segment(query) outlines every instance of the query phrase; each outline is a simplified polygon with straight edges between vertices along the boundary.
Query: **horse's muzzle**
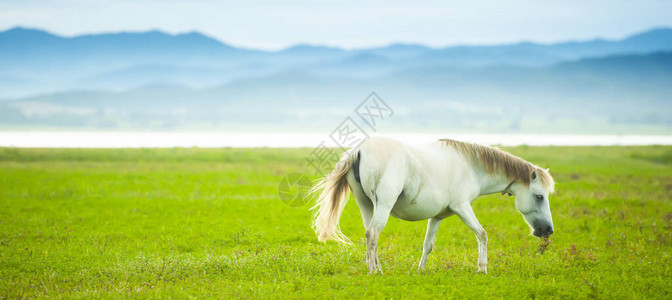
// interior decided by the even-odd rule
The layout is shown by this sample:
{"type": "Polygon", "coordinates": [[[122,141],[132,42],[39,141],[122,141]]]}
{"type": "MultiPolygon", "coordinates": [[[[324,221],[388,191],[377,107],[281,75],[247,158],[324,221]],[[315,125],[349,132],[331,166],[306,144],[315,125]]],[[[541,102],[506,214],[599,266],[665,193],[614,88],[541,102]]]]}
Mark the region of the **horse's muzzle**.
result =
{"type": "Polygon", "coordinates": [[[535,221],[534,224],[534,228],[533,235],[537,237],[549,237],[554,232],[552,224],[548,222],[544,221],[535,221]]]}

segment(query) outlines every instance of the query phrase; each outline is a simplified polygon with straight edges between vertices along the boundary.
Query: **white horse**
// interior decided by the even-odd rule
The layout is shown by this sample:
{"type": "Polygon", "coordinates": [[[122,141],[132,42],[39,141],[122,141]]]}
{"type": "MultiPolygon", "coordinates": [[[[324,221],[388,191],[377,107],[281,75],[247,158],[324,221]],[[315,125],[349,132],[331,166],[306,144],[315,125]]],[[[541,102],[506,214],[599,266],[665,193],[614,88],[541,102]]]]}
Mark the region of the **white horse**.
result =
{"type": "Polygon", "coordinates": [[[495,148],[451,140],[440,140],[429,145],[412,146],[390,139],[377,137],[368,139],[357,147],[345,152],[333,171],[314,187],[313,191],[320,192],[317,203],[313,208],[316,212],[313,224],[319,241],[334,240],[341,243],[351,243],[337,225],[351,189],[358,204],[366,231],[367,263],[370,272],[382,271],[377,252],[378,239],[390,215],[408,221],[415,221],[429,219],[419,269],[423,269],[431,252],[441,219],[456,214],[476,235],[479,245],[478,272],[487,273],[487,234],[475,216],[471,203],[479,196],[498,192],[516,195],[515,206],[537,237],[548,237],[554,232],[548,197],[554,188],[554,181],[548,172],[520,158],[495,148]]]}

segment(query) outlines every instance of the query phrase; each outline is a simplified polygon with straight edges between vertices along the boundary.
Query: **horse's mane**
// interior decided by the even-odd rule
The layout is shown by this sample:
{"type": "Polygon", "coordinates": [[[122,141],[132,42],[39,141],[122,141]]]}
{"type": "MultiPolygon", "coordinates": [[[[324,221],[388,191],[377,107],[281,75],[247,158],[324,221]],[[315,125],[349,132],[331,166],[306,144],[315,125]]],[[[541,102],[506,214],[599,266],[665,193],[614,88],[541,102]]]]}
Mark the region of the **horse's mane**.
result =
{"type": "Polygon", "coordinates": [[[472,143],[468,143],[449,139],[440,139],[443,145],[452,147],[458,152],[474,162],[478,162],[487,173],[494,174],[497,172],[503,172],[505,176],[511,180],[518,180],[529,186],[530,182],[530,175],[532,171],[536,170],[542,186],[550,192],[554,191],[554,181],[551,175],[547,171],[536,166],[520,158],[502,150],[495,148],[472,143]]]}

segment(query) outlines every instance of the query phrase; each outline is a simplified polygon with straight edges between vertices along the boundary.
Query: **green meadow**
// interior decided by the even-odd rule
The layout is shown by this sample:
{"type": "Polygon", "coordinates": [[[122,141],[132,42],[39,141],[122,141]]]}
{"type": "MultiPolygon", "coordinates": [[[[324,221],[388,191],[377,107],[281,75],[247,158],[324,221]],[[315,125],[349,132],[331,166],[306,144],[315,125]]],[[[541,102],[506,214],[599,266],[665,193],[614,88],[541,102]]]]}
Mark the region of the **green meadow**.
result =
{"type": "Polygon", "coordinates": [[[474,234],[455,216],[443,221],[425,271],[417,271],[426,222],[408,222],[391,218],[381,236],[379,252],[384,274],[369,275],[365,263],[364,231],[356,204],[351,199],[341,219],[341,228],[356,244],[351,247],[319,243],[312,232],[310,205],[291,207],[278,198],[278,185],[285,174],[308,171],[305,158],[312,149],[26,149],[0,148],[0,298],[424,298],[661,298],[672,299],[672,147],[522,147],[505,149],[550,170],[558,184],[550,201],[556,230],[547,247],[532,235],[514,206],[513,198],[494,194],[475,201],[474,210],[489,235],[488,274],[476,274],[477,244],[474,234]]]}

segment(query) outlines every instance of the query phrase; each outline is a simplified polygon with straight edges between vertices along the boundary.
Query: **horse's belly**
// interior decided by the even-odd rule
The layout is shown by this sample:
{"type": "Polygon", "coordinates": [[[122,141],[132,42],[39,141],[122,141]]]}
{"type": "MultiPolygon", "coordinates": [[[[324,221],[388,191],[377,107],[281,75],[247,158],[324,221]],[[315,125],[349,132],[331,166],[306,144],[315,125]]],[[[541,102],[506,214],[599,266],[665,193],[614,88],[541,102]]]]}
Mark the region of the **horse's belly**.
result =
{"type": "Polygon", "coordinates": [[[446,213],[448,209],[446,203],[428,195],[418,195],[415,197],[404,195],[402,195],[395,204],[391,212],[391,215],[397,218],[409,221],[416,221],[428,219],[446,213]]]}

